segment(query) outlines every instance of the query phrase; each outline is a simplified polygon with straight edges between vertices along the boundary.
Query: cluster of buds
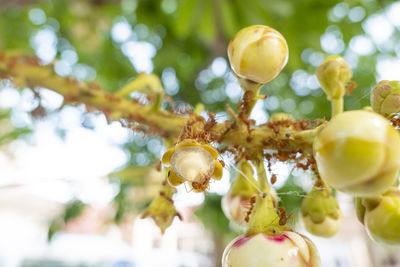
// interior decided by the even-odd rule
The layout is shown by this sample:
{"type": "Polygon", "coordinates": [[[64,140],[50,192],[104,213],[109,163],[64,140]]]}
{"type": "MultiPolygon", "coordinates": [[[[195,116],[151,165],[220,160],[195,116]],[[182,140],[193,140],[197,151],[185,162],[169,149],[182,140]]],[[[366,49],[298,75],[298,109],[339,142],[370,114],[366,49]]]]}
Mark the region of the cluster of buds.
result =
{"type": "MultiPolygon", "coordinates": [[[[324,237],[331,237],[337,233],[341,225],[343,216],[333,195],[330,187],[357,197],[357,214],[373,240],[387,244],[400,244],[400,194],[398,190],[390,189],[397,180],[400,169],[400,136],[386,118],[378,114],[387,115],[400,111],[400,82],[383,81],[375,87],[371,97],[372,107],[375,112],[367,111],[351,111],[343,112],[343,97],[352,76],[350,65],[340,56],[331,56],[318,68],[316,74],[323,90],[332,104],[332,119],[327,123],[315,129],[302,132],[299,138],[306,140],[313,139],[313,152],[309,156],[318,179],[314,187],[304,200],[301,209],[301,217],[306,229],[312,234],[324,237]]],[[[239,172],[228,193],[222,200],[222,207],[225,214],[230,220],[246,228],[245,234],[236,238],[226,247],[222,261],[223,267],[264,266],[320,266],[320,258],[314,245],[308,238],[293,231],[287,224],[286,212],[278,212],[272,189],[267,186],[263,155],[263,157],[252,159],[252,163],[257,164],[257,182],[254,176],[253,166],[244,158],[239,163],[239,172]]],[[[260,86],[269,82],[277,76],[285,65],[288,58],[288,48],[284,37],[278,31],[266,26],[257,25],[245,28],[238,32],[228,45],[228,54],[232,69],[246,93],[252,96],[248,112],[254,106],[260,86]]],[[[162,159],[162,163],[169,166],[167,179],[170,186],[176,186],[187,181],[194,192],[204,192],[208,187],[211,179],[221,179],[223,167],[217,159],[220,154],[210,145],[187,139],[180,142],[166,152],[162,159]]],[[[295,119],[287,114],[277,114],[271,117],[270,122],[277,124],[295,119]]],[[[289,123],[286,130],[296,131],[289,123]]]]}
{"type": "MultiPolygon", "coordinates": [[[[365,227],[371,239],[379,243],[387,245],[400,245],[400,191],[394,187],[398,182],[398,177],[400,170],[400,135],[385,117],[391,117],[400,111],[400,81],[381,81],[373,89],[371,93],[371,100],[372,110],[341,112],[340,108],[335,110],[333,119],[319,132],[314,140],[313,149],[320,176],[331,187],[354,196],[357,216],[360,221],[365,227]]],[[[317,76],[329,100],[333,101],[341,101],[344,94],[344,87],[351,77],[351,71],[348,65],[339,57],[329,57],[317,71],[317,76]]],[[[310,232],[318,235],[327,236],[336,232],[339,222],[331,221],[331,228],[327,225],[322,231],[306,220],[305,226],[310,232]]],[[[325,205],[319,197],[318,200],[304,200],[309,210],[313,207],[325,205]]],[[[330,202],[330,210],[334,212],[334,198],[330,202]]],[[[337,213],[333,219],[338,218],[337,213]]]]}
{"type": "MultiPolygon", "coordinates": [[[[223,205],[231,208],[224,208],[225,215],[242,225],[244,224],[243,219],[247,222],[245,234],[234,239],[226,248],[222,260],[222,267],[236,267],[251,266],[255,267],[268,266],[316,266],[320,266],[320,261],[318,253],[313,244],[309,239],[293,231],[280,219],[276,209],[276,203],[272,194],[272,190],[265,186],[265,171],[257,171],[257,176],[262,192],[256,192],[250,184],[254,182],[252,166],[245,161],[240,164],[241,172],[223,201],[223,205]],[[251,210],[247,212],[247,217],[244,217],[245,211],[249,204],[251,210]],[[243,174],[247,177],[247,183],[245,180],[243,174]]],[[[245,28],[237,33],[228,46],[228,54],[232,69],[238,78],[241,85],[246,90],[253,88],[259,88],[258,85],[268,83],[278,75],[287,62],[288,56],[288,47],[285,39],[278,31],[266,26],[257,25],[245,28]]],[[[276,120],[293,120],[287,116],[276,116],[276,120]]],[[[262,160],[258,169],[264,169],[262,160]]]]}

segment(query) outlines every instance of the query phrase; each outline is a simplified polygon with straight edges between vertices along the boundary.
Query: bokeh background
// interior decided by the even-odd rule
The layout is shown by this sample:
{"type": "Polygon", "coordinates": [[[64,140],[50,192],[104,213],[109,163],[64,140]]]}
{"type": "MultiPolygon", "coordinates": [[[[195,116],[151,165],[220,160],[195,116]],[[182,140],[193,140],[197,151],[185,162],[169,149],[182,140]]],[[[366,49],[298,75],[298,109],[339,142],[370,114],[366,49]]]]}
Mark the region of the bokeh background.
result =
{"type": "MultiPolygon", "coordinates": [[[[208,111],[215,112],[217,120],[227,120],[226,104],[235,109],[242,92],[229,67],[225,50],[230,39],[242,27],[257,24],[269,25],[280,31],[287,39],[290,53],[289,62],[281,74],[261,90],[270,96],[257,103],[251,116],[259,124],[266,122],[271,114],[278,112],[290,113],[297,118],[315,119],[330,116],[330,105],[320,88],[314,72],[327,55],[341,54],[352,66],[357,87],[345,100],[345,109],[357,109],[369,104],[369,91],[378,80],[400,78],[400,2],[384,0],[360,0],[344,1],[322,0],[114,0],[70,0],[66,1],[0,0],[0,51],[18,51],[38,56],[44,64],[54,62],[54,71],[60,76],[98,82],[104,91],[115,92],[141,72],[153,72],[161,77],[166,92],[174,101],[176,110],[202,102],[208,111]]],[[[174,200],[184,220],[176,220],[163,236],[151,219],[141,220],[140,215],[156,193],[160,177],[150,170],[165,150],[161,139],[124,128],[119,122],[108,122],[100,112],[86,113],[84,106],[63,105],[63,97],[45,88],[14,88],[10,81],[2,80],[0,84],[0,267],[33,266],[154,266],[172,267],[220,266],[220,256],[227,243],[241,231],[230,224],[221,211],[220,199],[229,188],[229,182],[235,174],[234,167],[226,166],[222,181],[212,184],[206,196],[187,191],[181,186],[174,200]]],[[[337,194],[346,219],[339,234],[330,240],[312,237],[320,251],[324,267],[400,266],[399,250],[380,247],[372,243],[355,217],[352,202],[346,195],[337,194]]],[[[312,185],[309,174],[293,171],[293,165],[276,163],[273,168],[279,177],[275,186],[289,213],[298,210],[302,198],[312,185]]],[[[302,232],[302,226],[297,219],[297,229],[302,232]]],[[[136,99],[144,96],[132,95],[136,99]]]]}

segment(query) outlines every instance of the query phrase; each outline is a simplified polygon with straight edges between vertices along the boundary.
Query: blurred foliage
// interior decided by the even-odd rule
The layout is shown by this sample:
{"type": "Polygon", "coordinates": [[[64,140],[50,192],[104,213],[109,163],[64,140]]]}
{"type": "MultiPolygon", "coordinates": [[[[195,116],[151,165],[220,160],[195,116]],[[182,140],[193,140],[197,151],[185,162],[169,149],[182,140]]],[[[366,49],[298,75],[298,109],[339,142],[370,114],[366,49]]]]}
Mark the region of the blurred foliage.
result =
{"type": "Polygon", "coordinates": [[[195,214],[202,222],[206,228],[212,231],[217,234],[221,238],[226,237],[227,240],[231,240],[234,236],[234,235],[230,229],[229,225],[229,221],[224,214],[221,207],[221,202],[222,196],[215,194],[207,194],[207,197],[205,199],[204,205],[197,210],[196,210],[195,214]]]}
{"type": "MultiPolygon", "coordinates": [[[[281,32],[287,40],[290,52],[289,62],[280,75],[262,90],[270,96],[265,100],[263,108],[265,112],[272,113],[285,111],[299,118],[314,118],[329,117],[330,105],[319,88],[313,72],[326,56],[334,52],[350,60],[354,73],[353,79],[358,85],[351,95],[345,97],[345,109],[355,109],[369,104],[368,92],[377,79],[376,68],[378,60],[383,57],[392,57],[399,54],[400,49],[393,44],[399,43],[400,37],[397,29],[384,44],[372,43],[373,48],[370,53],[363,55],[351,49],[350,44],[355,36],[368,36],[365,31],[365,22],[376,14],[385,15],[383,8],[396,1],[362,0],[337,1],[333,0],[249,0],[127,0],[115,1],[83,0],[55,1],[45,0],[0,8],[0,50],[19,50],[36,54],[47,62],[56,59],[55,70],[61,76],[71,75],[81,80],[95,80],[101,84],[103,89],[112,92],[121,88],[141,71],[151,70],[161,77],[167,94],[172,96],[176,104],[187,103],[194,105],[202,101],[210,111],[223,111],[226,104],[235,107],[240,95],[235,79],[229,72],[226,55],[226,47],[231,37],[241,28],[253,24],[263,24],[271,26],[281,32]],[[323,40],[337,46],[329,49],[323,46],[323,40]],[[141,64],[145,55],[150,65],[141,64]],[[358,10],[358,17],[354,18],[349,14],[358,10]]],[[[131,157],[126,167],[141,166],[136,171],[142,171],[161,155],[163,145],[159,138],[143,136],[137,132],[123,148],[131,157]]],[[[150,202],[146,199],[135,208],[131,197],[132,188],[145,188],[146,184],[139,178],[144,176],[128,174],[126,169],[111,175],[120,189],[114,200],[117,206],[116,221],[120,221],[126,212],[140,209],[150,202]]],[[[228,231],[228,221],[221,212],[219,196],[209,194],[206,198],[205,205],[196,213],[208,227],[220,232],[228,231]]],[[[301,197],[291,194],[280,194],[288,213],[297,210],[301,202],[301,197]]],[[[278,192],[283,193],[303,190],[289,180],[278,192]]],[[[12,138],[17,138],[21,132],[12,131],[12,138]]],[[[0,145],[3,138],[0,134],[0,145]]],[[[4,117],[0,112],[0,119],[4,117]]]]}
{"type": "MultiPolygon", "coordinates": [[[[370,15],[383,12],[381,1],[370,0],[334,1],[310,0],[298,1],[288,0],[274,1],[256,0],[244,2],[239,0],[202,1],[198,0],[124,0],[119,3],[114,1],[40,1],[36,4],[9,8],[1,13],[0,22],[0,49],[18,49],[34,52],[35,38],[40,31],[46,29],[56,33],[57,58],[62,58],[63,52],[71,49],[77,52],[79,60],[73,67],[77,76],[85,79],[85,65],[94,69],[97,74],[96,78],[106,90],[113,91],[118,90],[130,79],[137,74],[137,70],[123,51],[128,45],[152,44],[157,51],[153,58],[154,72],[159,75],[163,74],[165,84],[168,74],[176,75],[180,90],[173,98],[192,104],[202,101],[212,111],[223,110],[226,103],[232,104],[232,100],[226,97],[225,90],[228,80],[226,76],[215,76],[208,68],[215,57],[226,57],[226,47],[229,39],[242,27],[253,24],[266,24],[278,29],[287,39],[290,50],[290,60],[281,75],[263,90],[269,94],[277,96],[281,103],[288,98],[294,100],[285,103],[296,107],[286,107],[298,117],[316,118],[329,116],[329,104],[319,90],[310,90],[308,95],[303,91],[298,95],[293,88],[292,72],[300,69],[310,74],[314,72],[316,66],[328,53],[321,49],[321,35],[332,32],[344,46],[340,54],[357,59],[358,63],[354,71],[354,79],[359,85],[353,94],[347,98],[347,108],[353,109],[370,103],[365,94],[375,81],[375,67],[378,55],[383,53],[378,48],[374,54],[366,56],[359,56],[347,48],[351,38],[364,33],[362,23],[370,15]],[[133,31],[130,36],[119,40],[113,40],[111,30],[119,22],[126,22],[133,31]],[[361,8],[365,14],[359,21],[349,20],[348,11],[356,7],[361,8]],[[300,107],[311,103],[304,100],[312,101],[314,108],[309,114],[309,109],[300,107]],[[46,16],[40,21],[41,10],[46,16]]],[[[392,42],[399,39],[398,32],[392,36],[392,42]]],[[[282,105],[273,111],[282,111],[282,105]]],[[[386,1],[385,5],[390,5],[391,1],[386,1]]]]}
{"type": "Polygon", "coordinates": [[[277,192],[281,201],[279,202],[279,206],[281,207],[285,207],[286,212],[288,217],[289,216],[293,216],[292,217],[295,221],[298,217],[300,209],[300,206],[304,197],[306,193],[303,188],[298,185],[296,185],[294,181],[294,176],[290,175],[283,186],[279,189],[278,188],[277,192]]]}
{"type": "Polygon", "coordinates": [[[16,127],[12,124],[10,120],[11,110],[6,110],[0,109],[0,147],[13,140],[17,139],[22,136],[31,132],[31,130],[27,128],[22,128],[16,127]]]}
{"type": "Polygon", "coordinates": [[[79,200],[72,200],[66,205],[63,213],[59,216],[51,221],[50,226],[48,230],[48,239],[50,242],[56,233],[60,231],[64,228],[68,221],[72,220],[80,216],[84,210],[86,206],[86,204],[79,200]]]}

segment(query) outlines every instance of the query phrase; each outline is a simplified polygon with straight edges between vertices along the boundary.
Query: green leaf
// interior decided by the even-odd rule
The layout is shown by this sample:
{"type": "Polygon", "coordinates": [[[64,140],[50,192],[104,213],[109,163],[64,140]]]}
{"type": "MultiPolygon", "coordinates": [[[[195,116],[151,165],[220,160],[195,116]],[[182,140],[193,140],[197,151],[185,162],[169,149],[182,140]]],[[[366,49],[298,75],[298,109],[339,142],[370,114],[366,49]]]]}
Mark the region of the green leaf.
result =
{"type": "Polygon", "coordinates": [[[181,0],[179,4],[178,3],[178,8],[176,12],[176,18],[174,21],[174,26],[175,34],[179,37],[187,37],[191,32],[192,28],[196,22],[198,18],[198,17],[202,15],[199,9],[198,8],[200,5],[201,1],[195,0],[181,0]]]}
{"type": "Polygon", "coordinates": [[[206,194],[205,201],[202,207],[195,212],[195,215],[201,220],[205,227],[222,236],[227,235],[232,235],[229,225],[229,221],[223,213],[221,206],[221,201],[222,197],[216,194],[206,194]]]}
{"type": "Polygon", "coordinates": [[[203,5],[205,6],[205,10],[202,16],[198,27],[199,33],[199,37],[208,44],[212,44],[216,39],[216,29],[214,11],[213,1],[208,0],[208,1],[203,0],[203,5]]]}

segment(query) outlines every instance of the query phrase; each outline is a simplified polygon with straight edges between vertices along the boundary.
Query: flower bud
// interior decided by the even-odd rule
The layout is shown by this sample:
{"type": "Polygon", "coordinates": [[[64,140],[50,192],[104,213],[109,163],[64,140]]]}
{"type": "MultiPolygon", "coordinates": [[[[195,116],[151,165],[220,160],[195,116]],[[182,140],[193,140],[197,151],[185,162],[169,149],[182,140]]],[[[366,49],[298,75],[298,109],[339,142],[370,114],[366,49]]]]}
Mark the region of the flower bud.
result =
{"type": "Polygon", "coordinates": [[[260,84],[268,83],[278,75],[286,64],[288,59],[288,47],[285,38],[277,31],[267,26],[261,25],[253,25],[240,30],[231,40],[228,47],[228,55],[232,69],[237,76],[260,84]]]}
{"type": "Polygon", "coordinates": [[[388,115],[388,114],[400,112],[400,81],[387,81],[385,80],[378,83],[373,89],[371,93],[371,104],[374,111],[382,115],[388,115]]]}
{"type": "Polygon", "coordinates": [[[326,94],[329,100],[335,99],[339,99],[344,96],[345,92],[345,87],[352,77],[352,73],[351,69],[349,65],[342,57],[338,56],[330,56],[325,59],[323,64],[317,69],[316,74],[320,84],[322,88],[326,94]]]}
{"type": "Polygon", "coordinates": [[[389,123],[385,118],[375,113],[364,111],[349,111],[337,115],[321,130],[314,140],[313,149],[319,172],[322,179],[329,185],[338,190],[357,196],[365,197],[378,195],[386,191],[394,182],[397,177],[400,166],[400,138],[398,133],[389,123]]]}
{"type": "Polygon", "coordinates": [[[251,198],[255,196],[258,192],[255,186],[257,186],[257,182],[254,177],[254,172],[252,167],[248,161],[245,160],[239,163],[239,171],[237,177],[230,187],[229,191],[222,199],[222,209],[226,217],[234,222],[239,225],[244,225],[247,223],[245,219],[250,210],[252,205],[251,198]]]}
{"type": "Polygon", "coordinates": [[[342,221],[343,216],[341,211],[335,198],[328,189],[322,189],[322,190],[314,188],[307,196],[303,201],[301,208],[301,217],[307,231],[315,235],[325,237],[331,237],[337,233],[340,228],[342,221]]]}
{"type": "Polygon", "coordinates": [[[247,224],[246,220],[245,219],[247,215],[251,209],[252,204],[250,198],[247,199],[239,195],[232,195],[228,193],[222,199],[221,203],[222,209],[224,213],[227,218],[235,223],[239,226],[243,226],[247,224]]]}
{"type": "Polygon", "coordinates": [[[317,267],[321,266],[319,256],[314,244],[308,238],[295,232],[287,231],[278,236],[271,236],[261,233],[249,236],[240,236],[233,240],[226,248],[223,255],[222,262],[222,267],[242,267],[246,266],[257,267],[271,266],[278,267],[303,267],[310,266],[317,267]]]}
{"type": "Polygon", "coordinates": [[[371,238],[377,242],[382,244],[391,245],[400,245],[400,190],[394,190],[386,193],[378,199],[380,201],[369,207],[367,206],[365,214],[364,221],[366,228],[371,238]]]}
{"type": "Polygon", "coordinates": [[[213,147],[208,144],[200,144],[193,140],[184,140],[176,145],[175,147],[168,150],[162,157],[162,163],[171,166],[168,175],[168,182],[173,186],[181,185],[184,181],[188,181],[195,192],[203,192],[207,189],[210,179],[213,178],[218,180],[222,178],[223,168],[220,162],[216,160],[219,155],[217,151],[213,147]]]}
{"type": "Polygon", "coordinates": [[[172,224],[174,217],[178,215],[177,211],[176,211],[172,200],[172,196],[177,190],[166,183],[164,183],[160,191],[159,195],[154,198],[146,210],[142,215],[142,218],[146,218],[151,217],[160,229],[163,234],[167,228],[172,224]]]}

